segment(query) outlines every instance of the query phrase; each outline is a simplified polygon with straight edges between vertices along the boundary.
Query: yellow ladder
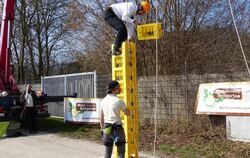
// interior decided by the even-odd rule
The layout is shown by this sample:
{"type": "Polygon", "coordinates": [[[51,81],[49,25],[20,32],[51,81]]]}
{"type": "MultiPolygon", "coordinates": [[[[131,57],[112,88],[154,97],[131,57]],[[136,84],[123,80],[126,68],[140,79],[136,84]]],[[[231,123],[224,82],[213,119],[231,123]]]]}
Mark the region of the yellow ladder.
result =
{"type": "MultiPolygon", "coordinates": [[[[136,46],[134,42],[123,42],[122,45],[122,51],[121,55],[114,56],[113,54],[112,59],[112,78],[113,80],[117,80],[120,84],[122,90],[119,96],[125,103],[131,114],[130,117],[127,116],[122,113],[121,116],[125,133],[127,142],[126,145],[126,152],[125,157],[128,158],[138,158],[138,109],[137,88],[137,84],[136,61],[136,46]]],[[[116,146],[114,152],[115,157],[117,157],[118,156],[116,146]]]]}

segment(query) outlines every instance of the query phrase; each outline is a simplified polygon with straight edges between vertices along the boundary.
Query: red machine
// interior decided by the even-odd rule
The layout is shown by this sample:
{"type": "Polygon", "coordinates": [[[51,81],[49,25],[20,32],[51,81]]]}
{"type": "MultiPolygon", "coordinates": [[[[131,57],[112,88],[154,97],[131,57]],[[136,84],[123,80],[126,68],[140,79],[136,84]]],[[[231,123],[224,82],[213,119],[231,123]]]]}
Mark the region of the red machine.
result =
{"type": "Polygon", "coordinates": [[[20,97],[18,86],[14,78],[14,69],[13,65],[10,64],[11,57],[10,46],[10,39],[14,18],[15,17],[14,12],[15,0],[5,0],[4,2],[4,6],[2,9],[2,18],[1,27],[0,48],[0,93],[3,94],[3,93],[8,95],[8,99],[6,96],[1,96],[0,109],[0,117],[2,117],[6,115],[6,111],[8,111],[9,107],[12,106],[17,103],[16,100],[19,100],[19,95],[20,97]]]}
{"type": "MultiPolygon", "coordinates": [[[[17,110],[16,111],[21,109],[24,105],[23,105],[19,102],[20,94],[18,86],[14,78],[14,67],[11,63],[10,41],[12,28],[14,20],[15,15],[14,14],[15,0],[5,0],[2,15],[1,31],[0,44],[0,94],[6,94],[9,96],[7,97],[4,95],[0,95],[0,118],[4,117],[8,119],[6,116],[7,115],[13,111],[17,110]]],[[[41,116],[49,116],[47,104],[46,106],[45,103],[63,101],[64,97],[76,97],[77,93],[70,96],[47,96],[46,94],[42,93],[41,94],[43,95],[37,95],[39,104],[37,106],[38,115],[41,114],[41,116]]]]}
{"type": "MultiPolygon", "coordinates": [[[[8,119],[9,116],[8,116],[10,112],[12,112],[16,110],[16,113],[18,113],[17,111],[22,109],[22,105],[19,102],[20,95],[18,86],[15,80],[14,75],[14,67],[11,63],[11,52],[10,47],[11,37],[11,33],[15,15],[14,14],[15,0],[5,0],[2,14],[1,30],[0,45],[0,94],[7,94],[5,95],[1,95],[0,98],[0,118],[4,117],[8,119]]],[[[40,101],[42,103],[39,105],[37,105],[38,109],[38,113],[49,116],[48,115],[48,107],[40,101]]]]}
{"type": "Polygon", "coordinates": [[[1,28],[0,47],[0,91],[7,91],[9,95],[10,94],[15,94],[19,93],[19,90],[16,82],[14,78],[13,69],[14,71],[13,65],[10,64],[11,55],[10,50],[10,39],[14,17],[15,17],[14,12],[15,0],[5,0],[3,9],[2,18],[1,28]]]}

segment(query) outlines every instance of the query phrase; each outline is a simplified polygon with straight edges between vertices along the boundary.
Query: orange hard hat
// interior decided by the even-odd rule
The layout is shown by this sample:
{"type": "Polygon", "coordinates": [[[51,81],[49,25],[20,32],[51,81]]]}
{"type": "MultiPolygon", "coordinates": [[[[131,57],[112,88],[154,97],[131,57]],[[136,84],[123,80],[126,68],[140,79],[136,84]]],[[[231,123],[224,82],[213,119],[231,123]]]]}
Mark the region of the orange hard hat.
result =
{"type": "Polygon", "coordinates": [[[150,3],[146,1],[144,1],[140,3],[141,6],[145,12],[145,13],[149,13],[151,8],[150,3]]]}

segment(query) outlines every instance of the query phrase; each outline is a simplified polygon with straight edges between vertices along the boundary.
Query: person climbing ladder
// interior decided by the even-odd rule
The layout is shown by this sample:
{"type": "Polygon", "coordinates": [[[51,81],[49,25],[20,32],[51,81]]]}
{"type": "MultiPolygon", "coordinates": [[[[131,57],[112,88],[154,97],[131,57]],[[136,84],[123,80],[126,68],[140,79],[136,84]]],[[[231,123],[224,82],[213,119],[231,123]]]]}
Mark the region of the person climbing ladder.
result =
{"type": "Polygon", "coordinates": [[[149,13],[151,7],[150,3],[146,0],[137,5],[132,2],[126,2],[113,4],[111,5],[105,10],[104,15],[105,21],[111,26],[117,30],[117,33],[115,41],[114,46],[109,52],[113,55],[121,55],[120,48],[122,44],[126,39],[131,40],[133,36],[134,28],[137,22],[134,18],[134,16],[139,15],[143,15],[149,13]]]}

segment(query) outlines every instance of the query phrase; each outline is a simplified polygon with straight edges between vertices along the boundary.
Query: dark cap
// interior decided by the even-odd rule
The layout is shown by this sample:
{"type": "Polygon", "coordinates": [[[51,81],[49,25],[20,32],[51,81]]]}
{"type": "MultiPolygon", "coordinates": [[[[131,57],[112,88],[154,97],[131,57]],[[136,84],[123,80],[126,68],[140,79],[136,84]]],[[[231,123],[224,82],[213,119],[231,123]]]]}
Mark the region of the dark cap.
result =
{"type": "Polygon", "coordinates": [[[108,83],[107,91],[105,92],[109,93],[115,88],[118,86],[119,86],[119,82],[115,80],[111,81],[108,83]]]}

